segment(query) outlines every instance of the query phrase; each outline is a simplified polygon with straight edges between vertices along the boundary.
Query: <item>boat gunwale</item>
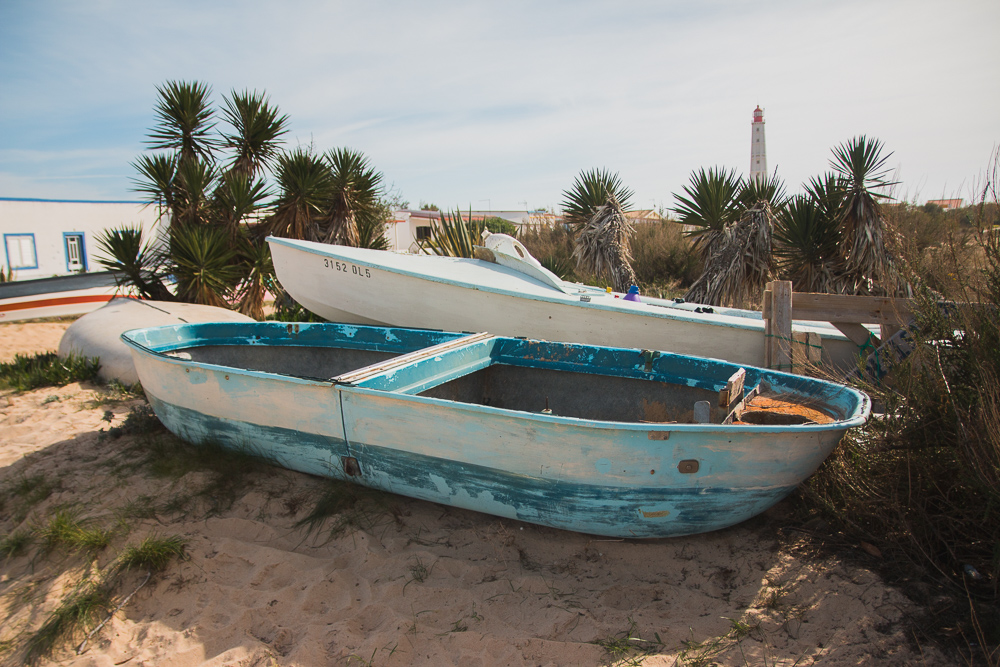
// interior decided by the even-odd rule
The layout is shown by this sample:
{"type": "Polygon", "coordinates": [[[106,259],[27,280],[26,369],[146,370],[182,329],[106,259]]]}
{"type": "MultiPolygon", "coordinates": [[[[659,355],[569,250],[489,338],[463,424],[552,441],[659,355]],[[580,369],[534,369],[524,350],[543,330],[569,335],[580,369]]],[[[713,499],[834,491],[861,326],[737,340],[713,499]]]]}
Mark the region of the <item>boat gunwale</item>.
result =
{"type": "MultiPolygon", "coordinates": [[[[595,420],[530,412],[425,396],[386,389],[372,388],[359,384],[347,384],[338,382],[336,377],[325,380],[248,369],[180,358],[169,354],[171,350],[219,345],[218,340],[202,339],[208,341],[200,345],[191,345],[193,339],[177,341],[175,347],[155,349],[146,346],[134,339],[136,334],[148,331],[187,328],[197,330],[216,323],[191,323],[129,330],[121,334],[122,341],[134,350],[150,355],[168,363],[218,373],[272,380],[288,381],[305,386],[337,387],[345,391],[439,405],[488,414],[515,416],[525,420],[607,430],[658,433],[682,432],[738,434],[743,433],[769,434],[810,433],[844,430],[864,424],[870,412],[870,399],[864,393],[845,385],[763,369],[753,369],[760,373],[760,381],[771,381],[785,377],[809,384],[819,384],[854,397],[854,410],[843,418],[825,424],[755,425],[700,423],[655,423],[595,420]]],[[[550,343],[554,345],[631,352],[635,348],[615,348],[562,343],[550,343]]],[[[549,342],[496,336],[489,341],[496,344],[506,340],[543,343],[549,342]]],[[[452,349],[447,354],[455,354],[484,343],[475,341],[452,349]]],[[[427,362],[424,358],[396,368],[392,372],[414,368],[416,364],[427,362]]],[[[700,358],[661,351],[661,357],[692,359],[700,358]]],[[[339,327],[375,329],[400,329],[396,328],[340,324],[339,327]]],[[[708,363],[734,367],[739,365],[719,360],[705,359],[708,363]]],[[[230,326],[245,327],[251,323],[223,323],[230,326]]],[[[634,378],[642,380],[661,381],[654,378],[634,378]]],[[[490,354],[490,364],[497,363],[490,354]]],[[[437,385],[428,385],[422,391],[437,385]]]]}

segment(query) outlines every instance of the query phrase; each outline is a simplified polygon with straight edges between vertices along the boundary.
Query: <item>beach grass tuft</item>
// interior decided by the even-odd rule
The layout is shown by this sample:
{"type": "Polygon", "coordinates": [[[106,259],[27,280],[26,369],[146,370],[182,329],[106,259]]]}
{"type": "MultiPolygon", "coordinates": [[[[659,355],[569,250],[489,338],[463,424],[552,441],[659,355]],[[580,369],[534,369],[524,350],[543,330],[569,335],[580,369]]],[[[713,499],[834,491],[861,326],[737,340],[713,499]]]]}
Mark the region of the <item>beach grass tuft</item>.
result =
{"type": "Polygon", "coordinates": [[[180,536],[163,537],[153,535],[145,537],[138,545],[129,545],[120,553],[114,566],[120,570],[145,569],[151,572],[159,572],[166,568],[172,559],[185,557],[186,540],[180,536]]]}
{"type": "Polygon", "coordinates": [[[319,496],[312,510],[294,525],[298,528],[305,527],[308,534],[318,531],[328,519],[333,519],[328,532],[328,540],[358,529],[369,530],[388,521],[394,514],[393,508],[387,495],[379,491],[338,480],[330,480],[326,483],[324,492],[319,496]]]}
{"type": "Polygon", "coordinates": [[[50,655],[62,641],[73,637],[93,626],[110,611],[112,605],[110,594],[106,587],[92,581],[86,581],[55,610],[50,615],[40,629],[32,634],[25,643],[23,660],[24,664],[33,665],[50,655]]]}
{"type": "Polygon", "coordinates": [[[32,541],[32,536],[30,532],[25,530],[15,530],[15,531],[0,538],[0,556],[5,558],[14,557],[21,554],[32,541]]]}
{"type": "Polygon", "coordinates": [[[654,639],[650,640],[641,637],[635,620],[630,615],[627,620],[629,627],[625,630],[611,637],[601,640],[595,640],[594,643],[605,649],[609,662],[616,667],[630,665],[641,665],[646,657],[661,652],[665,647],[658,633],[654,633],[654,639]]]}
{"type": "Polygon", "coordinates": [[[46,352],[33,355],[16,355],[11,362],[0,363],[0,387],[11,388],[19,392],[23,392],[47,386],[62,386],[75,382],[96,382],[99,365],[99,359],[71,355],[61,360],[55,352],[46,352]]]}
{"type": "Polygon", "coordinates": [[[71,508],[64,508],[59,510],[44,523],[35,529],[35,533],[47,550],[61,548],[74,552],[84,552],[90,554],[94,554],[104,549],[109,545],[114,534],[112,530],[99,527],[93,527],[80,520],[78,510],[71,508]]]}

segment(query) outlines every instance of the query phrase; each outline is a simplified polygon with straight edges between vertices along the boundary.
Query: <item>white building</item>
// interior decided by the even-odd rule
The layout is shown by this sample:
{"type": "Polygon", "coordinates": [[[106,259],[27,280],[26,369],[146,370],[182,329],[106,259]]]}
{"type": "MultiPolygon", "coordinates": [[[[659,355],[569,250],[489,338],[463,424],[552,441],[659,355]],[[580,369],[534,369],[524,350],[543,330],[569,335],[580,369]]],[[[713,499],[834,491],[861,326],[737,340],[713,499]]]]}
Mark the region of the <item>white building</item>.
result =
{"type": "Polygon", "coordinates": [[[139,202],[119,201],[72,201],[10,198],[0,198],[0,231],[3,237],[3,247],[0,256],[0,267],[4,272],[11,271],[15,280],[23,280],[104,270],[96,260],[98,253],[96,240],[105,229],[139,225],[144,231],[144,237],[152,240],[159,231],[160,219],[157,207],[139,202]]]}
{"type": "MultiPolygon", "coordinates": [[[[393,212],[394,219],[386,225],[386,236],[389,241],[389,250],[405,252],[417,252],[420,241],[431,238],[431,226],[441,219],[440,211],[418,210],[398,210],[393,212]]],[[[553,225],[558,221],[558,217],[544,211],[491,211],[474,210],[461,212],[463,219],[481,220],[496,217],[509,221],[517,227],[519,232],[526,229],[553,225]]]]}
{"type": "Polygon", "coordinates": [[[763,111],[758,105],[753,113],[751,145],[751,160],[750,177],[759,181],[767,178],[766,146],[764,126],[763,111]]]}

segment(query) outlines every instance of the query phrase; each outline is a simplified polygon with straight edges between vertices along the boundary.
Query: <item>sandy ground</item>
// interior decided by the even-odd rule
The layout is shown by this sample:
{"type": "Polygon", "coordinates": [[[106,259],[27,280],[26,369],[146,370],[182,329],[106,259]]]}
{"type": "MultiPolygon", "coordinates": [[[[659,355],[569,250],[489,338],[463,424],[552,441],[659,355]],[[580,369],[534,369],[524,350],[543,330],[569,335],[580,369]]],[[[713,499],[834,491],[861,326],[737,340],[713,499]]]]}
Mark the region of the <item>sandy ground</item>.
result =
{"type": "MultiPolygon", "coordinates": [[[[16,665],[25,642],[49,617],[87,571],[106,567],[121,549],[149,535],[184,537],[188,553],[139,589],[146,572],[129,572],[115,591],[115,603],[138,590],[78,655],[81,636],[61,644],[52,657],[59,664],[86,665],[650,665],[897,665],[950,663],[940,652],[908,642],[905,621],[913,606],[869,569],[808,548],[786,508],[780,506],[753,521],[713,534],[644,542],[599,539],[392,496],[363,495],[362,501],[311,532],[297,526],[332,482],[271,467],[246,475],[231,506],[205,491],[208,474],[197,470],[179,478],[157,477],[140,462],[143,450],[166,433],[108,436],[141,401],[108,401],[101,387],[72,385],[0,397],[0,537],[43,524],[60,508],[74,508],[96,525],[116,528],[115,537],[92,564],[85,556],[29,545],[23,554],[0,561],[0,659],[16,665]],[[48,497],[28,507],[22,481],[54,489],[48,497]],[[331,530],[348,519],[360,526],[331,530]],[[616,655],[614,643],[633,650],[616,655]]],[[[57,347],[60,324],[0,324],[0,358],[57,347]]]]}

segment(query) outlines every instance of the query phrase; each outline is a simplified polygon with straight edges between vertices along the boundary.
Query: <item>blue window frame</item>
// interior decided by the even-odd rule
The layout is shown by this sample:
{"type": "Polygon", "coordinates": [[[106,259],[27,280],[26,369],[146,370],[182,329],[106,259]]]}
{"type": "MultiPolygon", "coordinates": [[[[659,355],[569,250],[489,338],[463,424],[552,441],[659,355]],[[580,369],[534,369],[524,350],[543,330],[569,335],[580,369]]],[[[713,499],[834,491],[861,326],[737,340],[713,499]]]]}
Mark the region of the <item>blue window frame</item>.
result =
{"type": "Polygon", "coordinates": [[[67,271],[70,272],[85,272],[88,270],[85,246],[84,233],[80,232],[63,232],[63,241],[67,271]]]}
{"type": "Polygon", "coordinates": [[[4,234],[4,243],[8,268],[12,270],[27,269],[38,269],[38,263],[34,233],[24,234],[4,234]]]}

